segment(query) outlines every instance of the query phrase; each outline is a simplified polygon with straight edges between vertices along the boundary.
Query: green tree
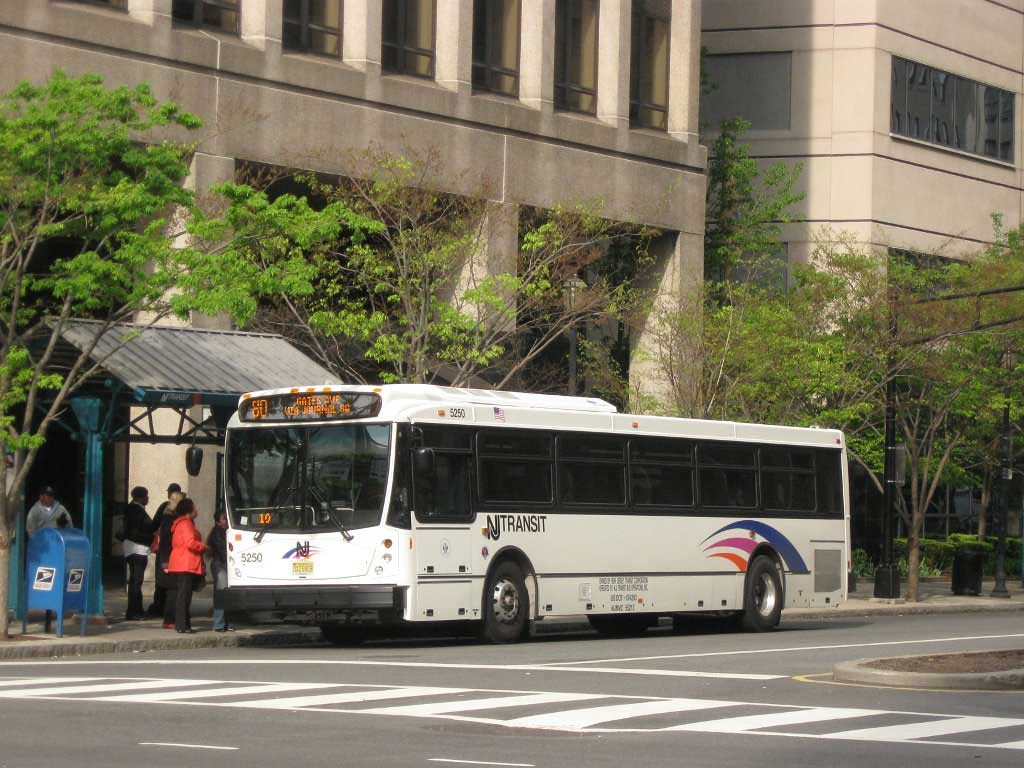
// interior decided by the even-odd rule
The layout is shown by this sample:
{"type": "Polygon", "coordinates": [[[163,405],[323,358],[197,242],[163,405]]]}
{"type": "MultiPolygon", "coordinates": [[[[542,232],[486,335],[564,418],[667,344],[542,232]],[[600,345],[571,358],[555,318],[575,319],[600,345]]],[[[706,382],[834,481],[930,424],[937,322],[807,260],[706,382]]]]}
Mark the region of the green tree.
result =
{"type": "Polygon", "coordinates": [[[438,171],[436,156],[397,156],[372,148],[353,157],[353,176],[328,182],[300,174],[298,180],[313,198],[324,202],[314,212],[304,197],[284,196],[304,210],[303,231],[317,234],[299,243],[275,222],[269,223],[262,212],[271,206],[265,193],[246,187],[219,188],[232,204],[223,218],[232,231],[211,230],[204,235],[212,244],[222,238],[237,253],[236,243],[253,243],[244,258],[259,273],[272,268],[284,258],[305,258],[313,290],[299,293],[287,284],[262,304],[252,326],[284,333],[341,377],[354,381],[445,382],[461,387],[485,381],[500,388],[518,380],[573,326],[619,317],[637,298],[629,282],[616,281],[596,270],[570,306],[565,297],[567,280],[600,261],[611,242],[626,241],[641,252],[649,235],[640,228],[614,225],[601,217],[598,203],[572,205],[522,215],[517,253],[507,254],[503,268],[483,263],[484,244],[494,223],[494,207],[482,198],[434,191],[430,180],[438,171]]]}
{"type": "Polygon", "coordinates": [[[241,318],[256,306],[253,296],[279,275],[255,275],[229,250],[221,257],[173,247],[175,222],[187,221],[194,205],[193,194],[181,186],[188,173],[191,148],[177,141],[199,126],[199,120],[171,103],[160,103],[146,85],[108,89],[97,75],[73,78],[57,71],[45,85],[20,84],[0,98],[0,439],[6,459],[0,465],[0,640],[8,636],[8,572],[13,535],[24,486],[50,427],[68,408],[70,398],[104,363],[93,354],[99,341],[118,323],[145,317],[152,323],[173,312],[185,317],[192,309],[210,313],[228,311],[241,318]],[[92,341],[57,372],[54,355],[62,332],[76,317],[95,320],[92,341]]]}
{"type": "Polygon", "coordinates": [[[794,189],[803,167],[779,162],[763,168],[749,153],[749,146],[741,141],[751,125],[743,119],[724,120],[710,146],[706,190],[705,235],[705,279],[713,282],[742,280],[752,277],[764,277],[782,251],[781,234],[783,224],[794,220],[793,207],[804,198],[794,189]]]}

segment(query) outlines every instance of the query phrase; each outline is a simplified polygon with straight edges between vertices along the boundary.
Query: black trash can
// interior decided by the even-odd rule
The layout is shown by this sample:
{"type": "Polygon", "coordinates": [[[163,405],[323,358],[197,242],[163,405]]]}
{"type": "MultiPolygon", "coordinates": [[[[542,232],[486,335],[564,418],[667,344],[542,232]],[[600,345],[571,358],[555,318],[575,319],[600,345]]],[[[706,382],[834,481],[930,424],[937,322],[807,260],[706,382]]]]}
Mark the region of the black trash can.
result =
{"type": "Polygon", "coordinates": [[[959,549],[954,553],[952,572],[952,593],[958,595],[979,595],[981,591],[982,577],[985,555],[983,551],[972,549],[959,549]]]}

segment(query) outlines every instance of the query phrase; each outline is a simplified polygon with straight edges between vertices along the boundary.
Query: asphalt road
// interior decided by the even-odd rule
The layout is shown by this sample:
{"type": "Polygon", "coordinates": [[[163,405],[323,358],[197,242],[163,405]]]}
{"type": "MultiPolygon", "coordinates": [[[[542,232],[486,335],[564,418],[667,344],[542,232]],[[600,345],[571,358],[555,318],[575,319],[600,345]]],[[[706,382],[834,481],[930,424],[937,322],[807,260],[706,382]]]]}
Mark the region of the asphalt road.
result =
{"type": "Polygon", "coordinates": [[[295,766],[552,766],[816,766],[908,766],[1019,765],[1024,756],[1024,693],[897,690],[832,683],[829,673],[833,662],[866,657],[1024,647],[1024,622],[1019,614],[970,614],[785,623],[781,631],[760,635],[716,632],[717,627],[698,624],[684,635],[661,631],[625,641],[587,635],[550,637],[517,646],[491,646],[465,639],[401,640],[373,643],[357,649],[316,647],[147,653],[76,660],[13,662],[0,664],[0,768],[31,766],[295,766]]]}

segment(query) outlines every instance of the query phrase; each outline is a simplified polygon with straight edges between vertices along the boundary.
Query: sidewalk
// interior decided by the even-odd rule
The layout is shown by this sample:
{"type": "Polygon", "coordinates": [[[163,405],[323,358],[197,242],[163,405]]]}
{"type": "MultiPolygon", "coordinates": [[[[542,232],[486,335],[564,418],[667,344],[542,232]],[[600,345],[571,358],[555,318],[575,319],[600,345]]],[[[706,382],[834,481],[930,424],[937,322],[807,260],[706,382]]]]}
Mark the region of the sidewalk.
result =
{"type": "MultiPolygon", "coordinates": [[[[137,622],[122,621],[126,602],[124,593],[111,589],[106,594],[105,606],[106,622],[87,625],[85,638],[80,636],[81,628],[77,617],[65,619],[63,638],[45,634],[41,615],[31,615],[26,634],[22,635],[20,622],[11,622],[11,641],[0,643],[0,660],[40,658],[201,648],[275,646],[322,642],[318,628],[286,625],[247,626],[230,633],[213,633],[211,614],[212,591],[196,594],[193,601],[193,625],[198,633],[191,635],[180,635],[171,630],[164,630],[159,619],[137,622]]],[[[915,602],[876,600],[872,597],[873,583],[861,582],[845,604],[835,609],[792,609],[784,611],[783,622],[804,619],[832,619],[868,616],[1013,611],[1024,611],[1024,590],[1018,577],[1007,581],[1010,599],[989,597],[993,584],[985,581],[980,597],[952,595],[949,580],[930,580],[921,584],[921,602],[915,602]]],[[[536,622],[535,633],[542,634],[589,630],[589,626],[582,616],[536,622]]]]}

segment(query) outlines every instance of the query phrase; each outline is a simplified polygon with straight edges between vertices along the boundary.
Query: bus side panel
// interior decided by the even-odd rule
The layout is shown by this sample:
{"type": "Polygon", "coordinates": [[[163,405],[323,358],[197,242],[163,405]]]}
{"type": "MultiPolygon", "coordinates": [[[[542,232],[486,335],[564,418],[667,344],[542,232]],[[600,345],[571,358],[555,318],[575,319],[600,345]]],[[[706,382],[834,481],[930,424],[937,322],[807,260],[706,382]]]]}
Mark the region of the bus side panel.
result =
{"type": "Polygon", "coordinates": [[[478,579],[441,578],[443,579],[418,580],[414,589],[409,591],[410,601],[404,618],[413,621],[474,620],[480,619],[480,592],[482,581],[478,579]]]}

